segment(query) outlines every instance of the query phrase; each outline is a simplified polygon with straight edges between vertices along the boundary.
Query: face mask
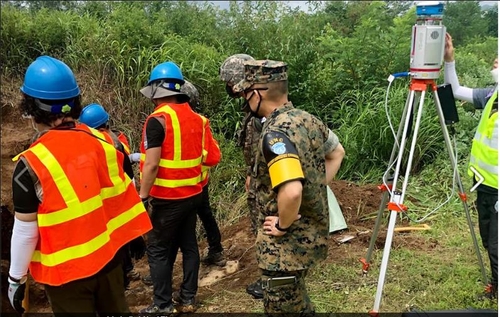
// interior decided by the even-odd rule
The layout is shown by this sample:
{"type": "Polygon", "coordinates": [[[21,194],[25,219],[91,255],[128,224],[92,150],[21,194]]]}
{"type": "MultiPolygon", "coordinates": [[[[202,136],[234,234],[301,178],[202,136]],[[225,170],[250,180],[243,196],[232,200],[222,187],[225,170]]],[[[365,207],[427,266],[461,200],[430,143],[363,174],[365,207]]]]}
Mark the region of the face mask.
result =
{"type": "Polygon", "coordinates": [[[254,92],[252,92],[252,93],[248,99],[244,99],[244,101],[241,107],[241,110],[245,112],[250,112],[253,116],[253,113],[250,107],[249,101],[253,96],[254,92]]]}
{"type": "Polygon", "coordinates": [[[255,111],[250,108],[249,101],[251,100],[255,93],[255,89],[251,94],[249,98],[245,100],[245,102],[242,109],[248,109],[251,115],[256,118],[260,119],[262,117],[258,115],[258,112],[260,108],[262,99],[259,92],[257,90],[257,94],[260,96],[259,101],[257,107],[255,111]]]}
{"type": "Polygon", "coordinates": [[[262,116],[258,114],[259,110],[261,106],[262,99],[262,95],[260,94],[260,90],[265,90],[269,89],[266,87],[262,87],[264,88],[254,88],[252,93],[248,99],[247,99],[245,104],[249,108],[251,115],[259,119],[263,118],[262,117],[262,116]],[[258,102],[256,110],[254,111],[250,108],[249,103],[248,105],[250,99],[252,98],[255,93],[256,92],[259,97],[259,102],[258,102]]]}
{"type": "Polygon", "coordinates": [[[494,68],[496,69],[491,70],[491,74],[493,79],[495,83],[498,83],[498,68],[494,68]]]}

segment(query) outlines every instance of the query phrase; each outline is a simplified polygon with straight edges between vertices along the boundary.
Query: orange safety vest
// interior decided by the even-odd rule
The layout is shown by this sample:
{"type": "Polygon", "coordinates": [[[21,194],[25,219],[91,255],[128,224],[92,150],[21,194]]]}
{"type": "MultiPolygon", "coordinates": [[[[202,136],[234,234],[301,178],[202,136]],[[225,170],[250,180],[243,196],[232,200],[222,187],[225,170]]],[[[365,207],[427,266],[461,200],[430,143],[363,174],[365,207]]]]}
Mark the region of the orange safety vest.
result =
{"type": "Polygon", "coordinates": [[[144,126],[140,148],[141,154],[140,164],[141,178],[145,159],[145,146],[147,121],[152,117],[161,118],[165,121],[165,138],[161,147],[161,153],[158,172],[154,184],[151,189],[150,196],[161,199],[180,199],[190,197],[200,193],[208,180],[208,167],[216,165],[220,160],[220,150],[211,133],[208,119],[192,111],[188,103],[181,104],[160,104],[148,118],[144,126]]]}
{"type": "MultiPolygon", "coordinates": [[[[206,185],[208,184],[209,171],[211,167],[206,165],[205,160],[201,168],[202,173],[201,178],[201,184],[202,188],[206,185]]],[[[220,149],[216,140],[212,138],[213,142],[213,147],[209,150],[212,152],[216,151],[214,152],[218,153],[218,159],[217,164],[220,160],[221,156],[220,149]]],[[[204,119],[208,121],[204,116],[202,116],[204,119]]],[[[208,128],[210,134],[210,130],[209,125],[208,128]]]]}
{"type": "Polygon", "coordinates": [[[36,282],[56,286],[95,275],[111,260],[123,245],[149,231],[152,227],[149,217],[130,179],[124,172],[122,167],[124,155],[115,149],[111,136],[79,123],[74,129],[50,130],[42,136],[25,151],[15,158],[24,157],[40,181],[43,193],[43,197],[38,209],[37,219],[39,230],[39,239],[30,264],[30,272],[36,282]]]}
{"type": "Polygon", "coordinates": [[[126,154],[129,155],[131,152],[129,142],[127,137],[123,132],[119,131],[116,132],[117,137],[122,144],[124,148],[126,154]]]}

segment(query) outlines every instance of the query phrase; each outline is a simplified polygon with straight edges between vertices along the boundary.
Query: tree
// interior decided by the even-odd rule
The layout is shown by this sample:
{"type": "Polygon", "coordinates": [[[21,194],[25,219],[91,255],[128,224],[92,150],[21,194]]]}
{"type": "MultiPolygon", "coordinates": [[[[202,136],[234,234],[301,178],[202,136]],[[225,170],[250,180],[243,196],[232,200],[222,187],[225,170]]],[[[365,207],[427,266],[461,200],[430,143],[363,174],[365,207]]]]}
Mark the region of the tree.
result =
{"type": "Polygon", "coordinates": [[[77,12],[83,15],[88,14],[89,16],[97,18],[97,20],[101,21],[108,17],[108,16],[111,12],[111,7],[108,1],[84,1],[83,3],[76,8],[77,12]]]}
{"type": "Polygon", "coordinates": [[[448,1],[446,5],[444,14],[443,23],[447,28],[447,31],[452,35],[454,44],[456,46],[462,45],[470,39],[477,37],[483,37],[487,35],[489,28],[487,19],[483,17],[479,1],[458,1],[452,2],[448,1]]]}
{"type": "Polygon", "coordinates": [[[487,34],[488,36],[497,37],[498,37],[498,5],[494,5],[493,7],[485,11],[483,17],[487,22],[488,27],[487,34]]]}
{"type": "Polygon", "coordinates": [[[385,0],[385,1],[387,5],[388,14],[394,18],[395,17],[400,16],[407,12],[413,4],[413,1],[395,1],[385,0]]]}

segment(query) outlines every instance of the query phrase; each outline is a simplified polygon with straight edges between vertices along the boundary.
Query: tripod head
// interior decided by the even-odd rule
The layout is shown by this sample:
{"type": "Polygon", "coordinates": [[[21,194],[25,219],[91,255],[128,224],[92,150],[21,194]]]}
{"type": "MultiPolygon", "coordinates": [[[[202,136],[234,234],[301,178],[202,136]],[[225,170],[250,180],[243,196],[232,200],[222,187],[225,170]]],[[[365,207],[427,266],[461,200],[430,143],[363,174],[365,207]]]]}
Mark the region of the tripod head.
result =
{"type": "Polygon", "coordinates": [[[441,66],[443,62],[445,43],[446,27],[442,24],[444,5],[444,1],[421,1],[416,3],[416,7],[417,19],[415,24],[412,29],[412,41],[410,57],[410,75],[417,79],[438,79],[441,66]]]}

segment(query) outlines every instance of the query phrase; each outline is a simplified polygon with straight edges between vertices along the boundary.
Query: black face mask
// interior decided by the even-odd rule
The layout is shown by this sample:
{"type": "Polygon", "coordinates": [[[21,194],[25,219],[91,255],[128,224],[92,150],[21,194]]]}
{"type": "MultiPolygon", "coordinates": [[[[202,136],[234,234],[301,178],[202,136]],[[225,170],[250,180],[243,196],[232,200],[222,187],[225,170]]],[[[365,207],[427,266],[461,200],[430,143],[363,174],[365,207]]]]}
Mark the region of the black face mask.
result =
{"type": "Polygon", "coordinates": [[[242,112],[247,113],[249,112],[249,103],[244,99],[239,99],[239,103],[240,109],[242,112]]]}
{"type": "Polygon", "coordinates": [[[245,100],[245,102],[242,109],[244,109],[248,108],[252,116],[257,118],[260,119],[263,117],[258,114],[261,105],[262,99],[262,95],[260,94],[260,90],[265,90],[269,89],[266,87],[262,87],[264,88],[254,88],[250,90],[254,90],[253,91],[249,98],[245,100]],[[259,101],[256,109],[254,112],[250,107],[249,102],[254,95],[255,94],[255,90],[256,91],[259,97],[259,101]]]}
{"type": "Polygon", "coordinates": [[[252,93],[248,99],[245,99],[245,100],[241,107],[241,110],[245,112],[249,112],[253,115],[251,116],[255,116],[253,111],[251,109],[249,103],[250,99],[253,97],[254,93],[253,91],[252,93]]]}

